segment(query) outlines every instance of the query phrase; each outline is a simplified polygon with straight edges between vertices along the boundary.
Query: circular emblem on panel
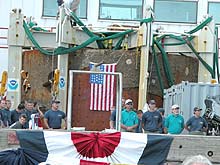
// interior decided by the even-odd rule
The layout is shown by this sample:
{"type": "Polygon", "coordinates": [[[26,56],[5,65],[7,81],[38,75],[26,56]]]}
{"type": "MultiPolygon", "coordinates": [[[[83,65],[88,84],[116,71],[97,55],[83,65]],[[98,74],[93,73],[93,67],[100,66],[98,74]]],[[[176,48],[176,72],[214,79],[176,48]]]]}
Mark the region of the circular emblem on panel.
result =
{"type": "Polygon", "coordinates": [[[12,80],[8,81],[8,86],[9,90],[16,90],[18,87],[18,81],[14,79],[10,79],[12,80]]]}
{"type": "Polygon", "coordinates": [[[62,90],[65,86],[65,79],[62,77],[61,77],[59,82],[59,86],[62,90]]]}

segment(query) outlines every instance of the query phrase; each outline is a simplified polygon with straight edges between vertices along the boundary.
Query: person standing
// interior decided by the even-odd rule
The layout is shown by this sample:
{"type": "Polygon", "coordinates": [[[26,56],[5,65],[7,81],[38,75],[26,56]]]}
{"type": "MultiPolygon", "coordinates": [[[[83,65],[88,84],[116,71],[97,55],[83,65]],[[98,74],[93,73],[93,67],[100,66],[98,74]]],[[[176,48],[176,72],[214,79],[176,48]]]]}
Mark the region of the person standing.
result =
{"type": "Polygon", "coordinates": [[[1,120],[3,125],[1,126],[4,127],[9,127],[11,124],[11,111],[8,109],[7,108],[6,100],[1,100],[1,101],[0,105],[1,103],[0,109],[1,107],[0,112],[1,120]]]}
{"type": "Polygon", "coordinates": [[[171,107],[172,112],[165,120],[165,126],[164,131],[165,133],[174,134],[179,134],[183,131],[184,127],[184,120],[183,116],[179,114],[180,107],[176,104],[171,107]]]}
{"type": "Polygon", "coordinates": [[[159,128],[159,133],[164,134],[165,120],[165,115],[164,117],[165,113],[165,112],[164,108],[158,108],[158,110],[157,111],[161,114],[162,118],[162,124],[160,130],[159,128]]]}
{"type": "Polygon", "coordinates": [[[126,101],[124,97],[123,96],[121,102],[122,106],[121,104],[122,108],[121,110],[123,110],[121,111],[125,110],[125,101],[126,101]]]}
{"type": "Polygon", "coordinates": [[[24,108],[25,110],[25,108],[24,104],[22,104],[20,103],[17,107],[17,108],[11,111],[11,122],[12,124],[18,121],[19,119],[19,117],[20,115],[25,113],[24,108]]]}
{"type": "Polygon", "coordinates": [[[142,121],[143,111],[141,110],[137,110],[138,121],[138,125],[135,132],[138,133],[143,133],[142,125],[142,121]]]}
{"type": "MultiPolygon", "coordinates": [[[[117,114],[116,108],[117,107],[113,106],[111,107],[110,108],[111,112],[109,126],[110,124],[110,129],[116,129],[116,112],[117,114]]],[[[122,113],[125,109],[125,98],[123,97],[121,101],[121,105],[122,103],[121,107],[121,111],[122,113]]]]}
{"type": "Polygon", "coordinates": [[[116,111],[115,106],[111,106],[113,107],[110,107],[111,112],[109,126],[110,124],[110,129],[115,129],[116,127],[116,111]]]}
{"type": "Polygon", "coordinates": [[[122,112],[121,117],[121,131],[124,132],[135,132],[136,127],[137,129],[138,123],[138,118],[136,112],[133,111],[133,101],[131,99],[127,99],[125,102],[125,110],[122,112]]]}
{"type": "Polygon", "coordinates": [[[147,111],[143,114],[142,121],[142,126],[144,130],[145,133],[159,133],[159,128],[161,127],[162,123],[162,117],[158,111],[157,110],[156,106],[156,102],[155,100],[151,100],[147,103],[149,104],[149,108],[148,111],[147,111]]]}
{"type": "Polygon", "coordinates": [[[64,128],[62,129],[66,129],[66,116],[64,112],[58,109],[59,107],[60,101],[56,100],[53,100],[51,103],[51,109],[46,112],[44,116],[44,122],[46,123],[44,123],[47,129],[61,129],[62,123],[62,119],[63,119],[65,123],[64,124],[64,128]]]}
{"type": "Polygon", "coordinates": [[[197,107],[195,107],[194,110],[194,116],[193,116],[186,122],[185,129],[189,131],[189,134],[194,135],[204,135],[208,128],[208,124],[206,120],[202,117],[201,116],[201,111],[203,110],[197,107]]]}
{"type": "Polygon", "coordinates": [[[29,128],[29,124],[31,119],[31,115],[33,114],[37,114],[38,113],[34,108],[34,102],[31,100],[27,100],[26,104],[25,105],[25,111],[27,118],[27,122],[25,123],[25,127],[28,128],[29,128]]]}
{"type": "Polygon", "coordinates": [[[12,106],[11,100],[6,100],[6,110],[7,108],[10,112],[11,108],[11,104],[12,106]]]}

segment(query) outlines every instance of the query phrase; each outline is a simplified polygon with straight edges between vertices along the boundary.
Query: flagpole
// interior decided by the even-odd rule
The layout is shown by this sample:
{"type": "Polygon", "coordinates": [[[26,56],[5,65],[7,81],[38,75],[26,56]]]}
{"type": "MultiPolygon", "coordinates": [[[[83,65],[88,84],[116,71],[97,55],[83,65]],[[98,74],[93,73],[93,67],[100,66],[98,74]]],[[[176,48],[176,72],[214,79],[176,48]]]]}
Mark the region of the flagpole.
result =
{"type": "Polygon", "coordinates": [[[69,131],[71,130],[72,114],[72,101],[73,85],[73,72],[71,69],[69,72],[69,80],[68,95],[68,101],[67,105],[68,103],[67,114],[67,130],[69,131]]]}
{"type": "Polygon", "coordinates": [[[119,77],[117,80],[117,94],[116,99],[117,97],[116,104],[116,130],[119,131],[121,130],[121,125],[120,127],[121,123],[120,125],[121,121],[121,117],[122,105],[122,75],[120,72],[119,77]]]}

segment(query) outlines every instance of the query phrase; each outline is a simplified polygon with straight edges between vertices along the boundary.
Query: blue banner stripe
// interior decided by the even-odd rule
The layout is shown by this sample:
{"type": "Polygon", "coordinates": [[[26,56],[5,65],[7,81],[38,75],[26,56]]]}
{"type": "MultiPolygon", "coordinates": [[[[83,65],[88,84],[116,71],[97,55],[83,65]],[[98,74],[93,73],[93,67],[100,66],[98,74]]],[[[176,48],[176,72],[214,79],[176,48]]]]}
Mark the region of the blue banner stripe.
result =
{"type": "Polygon", "coordinates": [[[152,164],[162,165],[165,163],[167,156],[169,152],[170,147],[172,143],[173,137],[169,136],[152,135],[148,135],[147,145],[146,146],[141,157],[140,158],[138,164],[145,164],[154,165],[152,164]]]}
{"type": "Polygon", "coordinates": [[[21,148],[29,149],[34,151],[38,151],[43,153],[47,153],[48,155],[48,149],[47,151],[46,143],[44,137],[43,131],[16,131],[17,137],[19,141],[21,148]]]}

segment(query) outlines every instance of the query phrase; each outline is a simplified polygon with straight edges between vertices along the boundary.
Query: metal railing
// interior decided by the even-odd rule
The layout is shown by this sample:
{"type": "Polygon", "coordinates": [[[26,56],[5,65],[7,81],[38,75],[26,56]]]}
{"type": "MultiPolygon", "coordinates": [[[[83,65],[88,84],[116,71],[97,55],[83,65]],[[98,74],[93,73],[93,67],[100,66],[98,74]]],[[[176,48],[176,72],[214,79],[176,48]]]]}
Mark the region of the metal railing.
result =
{"type": "Polygon", "coordinates": [[[7,42],[8,36],[7,38],[8,28],[4,27],[0,27],[0,48],[7,49],[8,47],[7,42]]]}

